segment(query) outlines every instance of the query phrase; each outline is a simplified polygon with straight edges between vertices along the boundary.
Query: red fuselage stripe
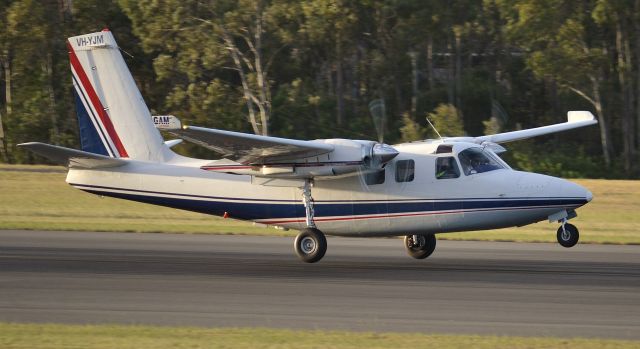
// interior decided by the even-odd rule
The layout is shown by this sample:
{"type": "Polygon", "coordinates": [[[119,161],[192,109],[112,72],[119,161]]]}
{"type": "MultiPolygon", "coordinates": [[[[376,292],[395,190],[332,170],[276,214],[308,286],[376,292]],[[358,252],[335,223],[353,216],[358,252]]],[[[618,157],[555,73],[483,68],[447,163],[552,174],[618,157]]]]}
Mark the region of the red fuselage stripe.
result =
{"type": "MultiPolygon", "coordinates": [[[[378,215],[367,215],[346,217],[326,218],[315,218],[314,220],[318,222],[331,221],[345,221],[354,220],[373,219],[394,218],[416,216],[422,216],[437,215],[459,213],[468,213],[481,212],[494,211],[517,210],[522,210],[554,207],[556,206],[538,206],[534,207],[525,207],[503,208],[480,209],[470,210],[441,211],[429,212],[423,212],[400,214],[384,215],[386,214],[378,215]]],[[[306,222],[305,218],[296,218],[298,219],[275,220],[256,220],[260,223],[265,224],[301,223],[306,222]]]]}
{"type": "Polygon", "coordinates": [[[235,166],[231,165],[233,166],[223,166],[213,167],[205,166],[201,167],[201,169],[209,171],[231,170],[246,169],[250,169],[253,167],[249,166],[235,166]]]}

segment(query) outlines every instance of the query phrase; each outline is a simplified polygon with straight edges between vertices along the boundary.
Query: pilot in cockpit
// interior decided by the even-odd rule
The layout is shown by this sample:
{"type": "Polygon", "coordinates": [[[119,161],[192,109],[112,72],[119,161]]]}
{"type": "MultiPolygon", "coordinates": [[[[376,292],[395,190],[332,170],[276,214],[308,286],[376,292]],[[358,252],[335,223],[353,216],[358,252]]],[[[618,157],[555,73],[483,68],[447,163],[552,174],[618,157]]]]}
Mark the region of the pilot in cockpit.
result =
{"type": "Polygon", "coordinates": [[[457,170],[457,166],[455,166],[455,159],[452,157],[445,157],[441,158],[438,158],[437,165],[436,178],[439,179],[458,178],[459,174],[457,170]]]}

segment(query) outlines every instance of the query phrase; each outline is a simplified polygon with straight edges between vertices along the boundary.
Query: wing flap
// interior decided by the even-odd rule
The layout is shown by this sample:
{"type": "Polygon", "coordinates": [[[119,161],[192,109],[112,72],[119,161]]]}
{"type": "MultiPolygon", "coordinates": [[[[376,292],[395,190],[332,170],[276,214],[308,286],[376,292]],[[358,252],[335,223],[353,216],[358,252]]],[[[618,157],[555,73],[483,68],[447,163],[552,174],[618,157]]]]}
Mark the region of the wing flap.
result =
{"type": "Polygon", "coordinates": [[[129,162],[121,158],[113,158],[102,155],[64,147],[57,146],[38,142],[30,142],[17,145],[44,157],[54,162],[70,168],[106,168],[123,166],[129,162]]]}
{"type": "Polygon", "coordinates": [[[184,126],[184,128],[168,131],[173,135],[222,154],[226,158],[245,164],[263,163],[267,162],[298,159],[316,156],[328,153],[334,150],[334,145],[317,142],[297,140],[249,134],[237,132],[191,126],[184,126]]]}

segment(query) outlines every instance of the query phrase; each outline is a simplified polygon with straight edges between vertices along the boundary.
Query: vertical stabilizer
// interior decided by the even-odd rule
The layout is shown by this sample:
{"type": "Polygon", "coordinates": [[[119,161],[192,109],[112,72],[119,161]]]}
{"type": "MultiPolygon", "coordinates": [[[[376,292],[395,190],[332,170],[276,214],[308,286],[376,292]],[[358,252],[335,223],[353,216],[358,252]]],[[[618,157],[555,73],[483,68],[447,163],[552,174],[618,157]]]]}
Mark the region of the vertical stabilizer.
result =
{"type": "Polygon", "coordinates": [[[162,137],[154,125],[149,111],[120,52],[112,33],[106,29],[99,32],[68,38],[68,46],[76,98],[76,106],[83,150],[112,157],[125,157],[142,160],[164,162],[174,154],[164,145],[162,137]]]}

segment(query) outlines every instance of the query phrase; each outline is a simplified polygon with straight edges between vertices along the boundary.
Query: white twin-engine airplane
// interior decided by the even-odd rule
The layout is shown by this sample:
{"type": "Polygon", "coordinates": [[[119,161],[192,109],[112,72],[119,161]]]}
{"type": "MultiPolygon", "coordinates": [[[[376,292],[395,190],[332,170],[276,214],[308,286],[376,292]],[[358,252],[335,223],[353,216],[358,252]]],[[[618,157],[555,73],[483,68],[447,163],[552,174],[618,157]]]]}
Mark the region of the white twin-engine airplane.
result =
{"type": "Polygon", "coordinates": [[[81,140],[82,151],[35,142],[20,144],[25,148],[68,167],[67,181],[71,186],[90,193],[300,230],[294,244],[296,254],[305,262],[318,262],[328,249],[325,234],[345,236],[403,236],[407,254],[419,260],[427,257],[435,250],[437,233],[478,230],[521,226],[548,219],[562,224],[557,231],[558,242],[565,247],[575,246],[579,237],[578,229],[566,221],[576,216],[575,209],[589,202],[593,195],[581,186],[559,178],[513,170],[497,154],[506,150],[498,144],[595,124],[596,120],[589,111],[569,111],[567,123],[479,137],[458,137],[407,143],[391,146],[367,140],[329,139],[302,141],[182,125],[175,116],[152,116],[135,84],[111,32],[105,31],[68,38],[68,44],[81,140]],[[205,160],[189,158],[174,153],[170,148],[184,139],[222,154],[223,160],[205,160]],[[181,139],[164,141],[159,129],[181,139]]]}

